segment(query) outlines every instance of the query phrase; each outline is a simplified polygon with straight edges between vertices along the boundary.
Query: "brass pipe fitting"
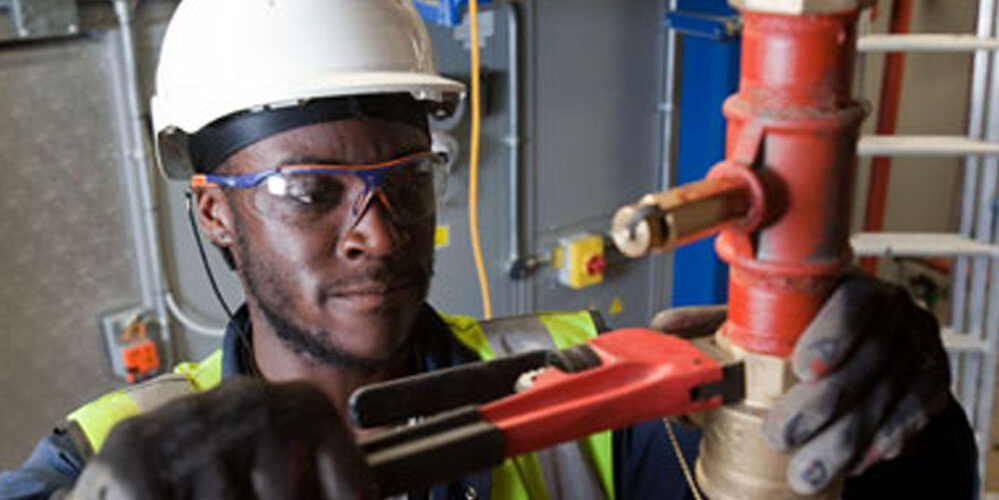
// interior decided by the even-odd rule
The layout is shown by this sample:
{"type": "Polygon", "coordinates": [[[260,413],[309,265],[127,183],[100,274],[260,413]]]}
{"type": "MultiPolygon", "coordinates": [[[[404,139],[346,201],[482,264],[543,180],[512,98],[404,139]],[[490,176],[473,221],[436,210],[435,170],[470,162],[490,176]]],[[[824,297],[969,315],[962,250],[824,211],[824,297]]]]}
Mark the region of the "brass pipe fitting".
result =
{"type": "Polygon", "coordinates": [[[842,489],[842,480],[837,481],[829,487],[813,496],[804,496],[794,493],[787,485],[785,476],[791,454],[772,451],[763,440],[762,429],[767,409],[745,404],[738,404],[713,410],[705,414],[700,456],[696,463],[697,482],[708,499],[715,500],[745,500],[749,499],[784,500],[833,500],[840,497],[842,489]]]}
{"type": "Polygon", "coordinates": [[[749,213],[751,202],[751,192],[742,180],[730,178],[712,178],[688,184],[659,193],[647,194],[638,203],[620,208],[612,221],[611,235],[618,249],[628,257],[637,258],[652,252],[665,251],[711,235],[730,223],[741,220],[749,213]]]}
{"type": "Polygon", "coordinates": [[[746,382],[745,400],[738,404],[726,406],[700,414],[698,420],[704,432],[695,471],[697,482],[706,497],[715,500],[833,500],[841,497],[843,481],[838,479],[822,491],[812,496],[799,495],[790,489],[786,480],[786,473],[792,453],[772,450],[763,440],[763,427],[766,414],[777,399],[797,382],[788,359],[752,353],[740,349],[729,342],[722,331],[715,336],[715,342],[721,351],[744,362],[746,382]]]}

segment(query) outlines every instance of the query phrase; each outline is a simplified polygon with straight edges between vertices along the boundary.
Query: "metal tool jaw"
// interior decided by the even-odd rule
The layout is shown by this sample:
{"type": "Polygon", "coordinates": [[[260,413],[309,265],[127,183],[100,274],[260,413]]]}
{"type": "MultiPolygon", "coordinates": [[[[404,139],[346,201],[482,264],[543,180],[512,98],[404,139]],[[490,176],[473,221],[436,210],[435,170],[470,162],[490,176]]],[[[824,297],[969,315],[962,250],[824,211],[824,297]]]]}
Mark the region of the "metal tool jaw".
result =
{"type": "Polygon", "coordinates": [[[717,347],[710,338],[689,340],[646,329],[625,329],[605,333],[581,345],[559,351],[537,351],[494,361],[475,363],[362,388],[351,397],[351,412],[359,426],[378,426],[410,420],[418,422],[363,440],[360,444],[382,488],[382,494],[393,494],[462,476],[501,463],[503,459],[583,437],[599,431],[619,428],[650,419],[693,414],[743,400],[745,392],[744,364],[717,347]]]}

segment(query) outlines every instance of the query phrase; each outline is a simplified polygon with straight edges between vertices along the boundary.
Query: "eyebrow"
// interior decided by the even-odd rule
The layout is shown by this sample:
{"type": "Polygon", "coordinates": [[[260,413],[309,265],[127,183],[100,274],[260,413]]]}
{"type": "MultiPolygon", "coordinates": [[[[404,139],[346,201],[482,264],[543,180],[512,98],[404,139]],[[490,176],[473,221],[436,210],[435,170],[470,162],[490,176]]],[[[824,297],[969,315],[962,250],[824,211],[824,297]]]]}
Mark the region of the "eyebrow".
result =
{"type": "Polygon", "coordinates": [[[272,167],[272,171],[286,166],[309,164],[338,165],[345,165],[348,163],[327,157],[322,157],[306,155],[301,155],[297,156],[291,156],[279,162],[272,167]]]}

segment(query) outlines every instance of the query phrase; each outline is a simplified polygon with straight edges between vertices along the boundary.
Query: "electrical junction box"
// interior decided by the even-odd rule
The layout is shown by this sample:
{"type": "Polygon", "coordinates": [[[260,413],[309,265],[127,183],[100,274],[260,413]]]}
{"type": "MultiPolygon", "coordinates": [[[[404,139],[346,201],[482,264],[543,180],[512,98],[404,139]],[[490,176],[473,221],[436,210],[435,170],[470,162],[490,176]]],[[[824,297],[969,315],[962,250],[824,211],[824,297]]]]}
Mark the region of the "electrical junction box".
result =
{"type": "MultiPolygon", "coordinates": [[[[413,5],[426,22],[442,26],[455,27],[461,24],[468,2],[468,0],[413,0],[413,5]]],[[[479,0],[479,5],[486,5],[492,3],[492,0],[479,0]]]]}
{"type": "Polygon", "coordinates": [[[560,246],[555,250],[553,258],[553,265],[559,269],[559,282],[572,289],[581,289],[603,282],[606,267],[605,248],[606,244],[603,235],[588,233],[581,233],[560,239],[560,246]]]}
{"type": "Polygon", "coordinates": [[[113,372],[131,385],[161,374],[163,369],[159,345],[160,327],[154,316],[136,306],[102,314],[99,319],[102,334],[113,372]]]}

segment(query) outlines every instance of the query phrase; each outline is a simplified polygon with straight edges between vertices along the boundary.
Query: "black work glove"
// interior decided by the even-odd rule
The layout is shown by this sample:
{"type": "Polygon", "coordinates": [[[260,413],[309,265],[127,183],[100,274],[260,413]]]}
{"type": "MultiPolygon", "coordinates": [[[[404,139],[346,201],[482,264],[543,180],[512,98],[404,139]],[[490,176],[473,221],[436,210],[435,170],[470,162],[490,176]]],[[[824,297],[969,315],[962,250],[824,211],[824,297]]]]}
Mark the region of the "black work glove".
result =
{"type": "Polygon", "coordinates": [[[915,304],[905,290],[862,275],[851,275],[844,280],[803,334],[795,348],[792,361],[794,373],[801,381],[784,396],[771,411],[765,423],[764,433],[769,444],[781,450],[800,446],[789,463],[788,480],[793,489],[804,494],[819,491],[841,472],[861,473],[874,463],[899,456],[907,439],[925,427],[932,416],[941,411],[948,402],[950,373],[937,322],[931,314],[915,304]]]}
{"type": "MultiPolygon", "coordinates": [[[[859,474],[875,463],[898,456],[909,438],[925,427],[932,416],[943,409],[949,398],[950,373],[937,322],[931,314],[916,305],[903,289],[866,276],[853,274],[846,276],[800,338],[792,355],[792,368],[801,381],[779,400],[765,420],[764,437],[773,448],[783,450],[799,447],[792,456],[787,473],[789,485],[799,494],[813,494],[826,486],[837,476],[844,473],[859,474]]],[[[724,320],[724,305],[663,311],[653,321],[654,328],[683,335],[710,333],[724,320]]]]}
{"type": "Polygon", "coordinates": [[[88,499],[117,500],[122,499],[337,499],[374,498],[373,482],[364,460],[334,407],[323,393],[305,383],[268,384],[258,379],[240,378],[228,380],[215,390],[178,400],[152,412],[121,422],[112,432],[102,450],[88,464],[70,495],[73,500],[88,499]]]}

